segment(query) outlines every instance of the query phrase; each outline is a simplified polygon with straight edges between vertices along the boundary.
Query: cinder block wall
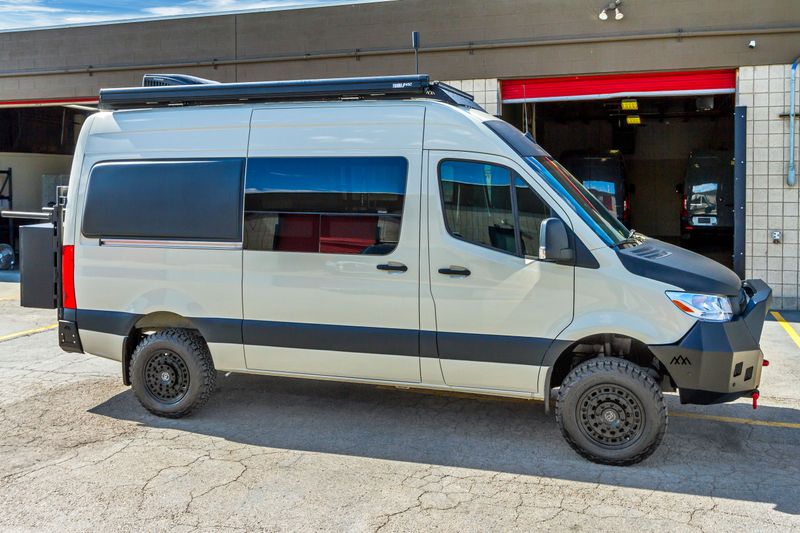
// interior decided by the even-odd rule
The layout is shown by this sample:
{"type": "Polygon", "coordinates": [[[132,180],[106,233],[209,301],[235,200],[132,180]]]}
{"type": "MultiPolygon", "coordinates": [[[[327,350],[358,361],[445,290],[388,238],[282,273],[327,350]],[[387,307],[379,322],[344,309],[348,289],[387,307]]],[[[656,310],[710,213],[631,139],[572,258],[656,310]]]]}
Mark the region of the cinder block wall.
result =
{"type": "MultiPolygon", "coordinates": [[[[747,106],[746,221],[746,276],[765,279],[774,289],[774,309],[798,310],[798,274],[800,219],[798,210],[800,199],[797,185],[791,187],[787,185],[789,153],[789,118],[780,116],[789,112],[790,65],[764,65],[739,68],[738,93],[738,104],[747,106]],[[782,231],[781,243],[773,243],[772,230],[782,231]]],[[[796,93],[796,112],[800,111],[800,98],[796,93]]],[[[794,150],[797,158],[797,145],[800,136],[796,136],[794,150]]],[[[794,124],[800,130],[800,120],[794,124]]]]}

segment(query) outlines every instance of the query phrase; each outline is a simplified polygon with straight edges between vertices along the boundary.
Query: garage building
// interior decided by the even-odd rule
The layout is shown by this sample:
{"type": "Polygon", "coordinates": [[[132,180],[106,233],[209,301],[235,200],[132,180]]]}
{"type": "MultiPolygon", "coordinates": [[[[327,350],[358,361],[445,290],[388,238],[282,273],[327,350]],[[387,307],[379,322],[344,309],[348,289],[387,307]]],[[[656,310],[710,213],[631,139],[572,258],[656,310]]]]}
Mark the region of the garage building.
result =
{"type": "MultiPolygon", "coordinates": [[[[399,74],[415,70],[409,33],[420,31],[419,70],[471,92],[484,108],[526,130],[577,175],[584,172],[602,201],[640,232],[694,248],[734,268],[742,276],[766,279],[775,290],[775,308],[798,309],[798,234],[800,230],[798,185],[789,176],[790,153],[797,156],[798,135],[790,146],[790,82],[800,50],[800,11],[792,0],[725,0],[693,1],[623,0],[616,10],[601,0],[494,0],[399,0],[386,2],[301,9],[251,12],[0,32],[0,209],[36,210],[55,201],[59,185],[66,184],[74,141],[86,116],[93,111],[99,88],[139,85],[143,73],[166,72],[190,74],[224,82],[399,74]],[[624,180],[598,179],[613,168],[624,180]]],[[[12,242],[15,231],[0,223],[0,242],[12,242]]]]}

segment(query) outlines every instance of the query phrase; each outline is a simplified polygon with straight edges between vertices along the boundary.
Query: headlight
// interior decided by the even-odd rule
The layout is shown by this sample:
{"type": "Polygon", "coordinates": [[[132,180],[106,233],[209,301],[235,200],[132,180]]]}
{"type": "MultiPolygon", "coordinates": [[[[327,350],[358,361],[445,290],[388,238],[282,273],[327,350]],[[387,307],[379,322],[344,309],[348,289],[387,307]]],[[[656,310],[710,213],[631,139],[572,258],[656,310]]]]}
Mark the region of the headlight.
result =
{"type": "Polygon", "coordinates": [[[666,291],[666,295],[671,300],[674,305],[687,314],[701,320],[707,321],[722,322],[729,321],[733,315],[731,304],[728,298],[719,296],[670,291],[666,291]]]}

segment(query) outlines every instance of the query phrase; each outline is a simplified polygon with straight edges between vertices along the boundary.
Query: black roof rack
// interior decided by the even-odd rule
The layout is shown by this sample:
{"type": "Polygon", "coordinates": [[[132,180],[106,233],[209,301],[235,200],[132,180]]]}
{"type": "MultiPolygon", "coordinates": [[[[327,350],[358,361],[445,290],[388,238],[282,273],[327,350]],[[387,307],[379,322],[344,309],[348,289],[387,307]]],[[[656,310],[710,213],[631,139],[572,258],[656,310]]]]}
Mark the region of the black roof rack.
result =
{"type": "Polygon", "coordinates": [[[465,107],[482,110],[471,95],[441,82],[431,81],[428,75],[415,75],[283,81],[234,83],[220,83],[191,76],[171,74],[147,74],[143,80],[143,87],[100,89],[99,108],[105,110],[113,110],[173,106],[274,101],[319,100],[335,100],[345,98],[391,98],[426,97],[465,107]]]}

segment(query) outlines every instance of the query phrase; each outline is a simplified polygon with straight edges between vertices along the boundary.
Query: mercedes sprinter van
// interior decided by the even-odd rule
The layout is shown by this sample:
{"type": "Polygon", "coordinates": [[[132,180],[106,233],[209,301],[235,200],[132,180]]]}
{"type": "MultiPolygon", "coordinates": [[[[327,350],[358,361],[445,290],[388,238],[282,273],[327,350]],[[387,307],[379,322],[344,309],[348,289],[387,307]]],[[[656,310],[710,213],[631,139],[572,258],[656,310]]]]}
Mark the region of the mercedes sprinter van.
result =
{"type": "Polygon", "coordinates": [[[476,106],[470,96],[421,76],[219,84],[172,75],[146,79],[145,87],[102,90],[99,112],[88,117],[77,144],[66,203],[53,209],[52,224],[25,228],[29,242],[23,256],[23,280],[57,289],[37,302],[30,289],[26,305],[58,307],[60,347],[120,361],[122,377],[146,409],[162,417],[182,417],[205,403],[214,390],[217,371],[345,381],[537,399],[554,406],[556,419],[567,442],[584,457],[604,464],[629,465],[648,457],[660,444],[668,422],[664,392],[677,390],[683,403],[711,404],[757,394],[764,357],[758,344],[772,292],[762,280],[744,281],[714,261],[626,229],[583,185],[526,135],[476,106]],[[36,269],[39,279],[24,271],[55,262],[58,270],[36,269]]]}
{"type": "Polygon", "coordinates": [[[682,185],[681,233],[683,240],[688,240],[693,236],[706,235],[730,237],[733,233],[733,193],[734,173],[732,153],[724,151],[697,151],[690,154],[684,181],[682,185]]]}

